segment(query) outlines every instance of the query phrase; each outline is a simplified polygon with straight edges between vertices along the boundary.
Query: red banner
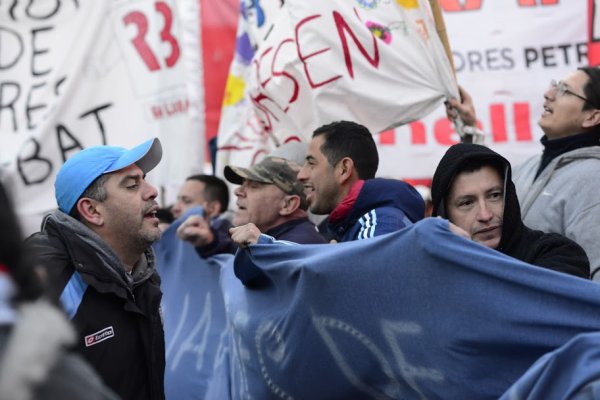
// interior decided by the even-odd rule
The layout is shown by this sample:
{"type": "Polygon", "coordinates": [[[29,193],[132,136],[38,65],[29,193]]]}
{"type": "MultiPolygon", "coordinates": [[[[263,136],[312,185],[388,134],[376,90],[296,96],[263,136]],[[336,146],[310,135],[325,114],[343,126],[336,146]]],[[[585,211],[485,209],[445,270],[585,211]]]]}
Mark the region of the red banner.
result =
{"type": "Polygon", "coordinates": [[[600,64],[600,15],[598,15],[600,0],[588,0],[588,57],[590,66],[595,66],[600,64]]]}

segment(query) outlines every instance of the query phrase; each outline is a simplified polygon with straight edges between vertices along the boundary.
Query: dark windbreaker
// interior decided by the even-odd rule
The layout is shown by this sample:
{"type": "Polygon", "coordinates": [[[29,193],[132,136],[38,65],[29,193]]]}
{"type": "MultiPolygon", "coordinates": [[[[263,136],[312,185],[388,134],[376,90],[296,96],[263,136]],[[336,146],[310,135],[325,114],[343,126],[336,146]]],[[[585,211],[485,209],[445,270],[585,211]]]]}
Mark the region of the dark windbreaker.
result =
{"type": "Polygon", "coordinates": [[[165,349],[160,304],[162,294],[160,290],[160,279],[154,267],[154,255],[150,248],[145,252],[131,274],[127,273],[113,250],[96,234],[80,222],[60,211],[55,211],[46,218],[41,232],[33,235],[27,240],[27,244],[43,265],[47,274],[50,297],[55,301],[59,299],[77,331],[77,341],[74,348],[91,364],[107,386],[122,398],[130,400],[164,400],[164,388],[165,349]]]}
{"type": "Polygon", "coordinates": [[[456,175],[456,171],[468,160],[475,159],[480,159],[503,164],[505,168],[505,185],[503,222],[501,239],[497,250],[522,261],[542,267],[589,279],[589,261],[583,249],[575,242],[559,234],[536,231],[525,226],[521,219],[520,208],[514,184],[511,177],[511,167],[509,162],[499,154],[484,146],[466,143],[459,143],[449,148],[441,160],[434,174],[431,191],[433,207],[432,216],[439,216],[447,218],[445,210],[445,198],[456,175]]]}
{"type": "Polygon", "coordinates": [[[364,181],[364,185],[347,215],[340,221],[328,224],[328,229],[339,242],[370,238],[399,230],[420,220],[424,217],[424,201],[415,188],[405,182],[393,179],[376,178],[364,181]]]}

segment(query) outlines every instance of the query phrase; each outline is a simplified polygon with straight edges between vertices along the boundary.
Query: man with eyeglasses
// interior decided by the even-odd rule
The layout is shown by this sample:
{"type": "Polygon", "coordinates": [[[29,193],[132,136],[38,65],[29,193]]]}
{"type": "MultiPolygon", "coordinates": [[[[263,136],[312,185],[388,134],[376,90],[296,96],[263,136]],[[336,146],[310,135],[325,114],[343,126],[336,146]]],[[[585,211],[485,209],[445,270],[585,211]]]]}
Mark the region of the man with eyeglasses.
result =
{"type": "MultiPolygon", "coordinates": [[[[538,123],[545,135],[540,139],[544,149],[542,155],[536,155],[515,169],[513,177],[521,207],[523,222],[529,227],[547,232],[559,233],[573,240],[583,247],[589,257],[591,278],[600,282],[600,247],[597,242],[600,237],[600,136],[600,68],[583,67],[570,74],[560,82],[552,81],[544,96],[543,111],[538,123]]],[[[476,119],[472,101],[468,94],[461,90],[462,102],[453,99],[448,103],[456,111],[467,125],[475,125],[476,119]]]]}

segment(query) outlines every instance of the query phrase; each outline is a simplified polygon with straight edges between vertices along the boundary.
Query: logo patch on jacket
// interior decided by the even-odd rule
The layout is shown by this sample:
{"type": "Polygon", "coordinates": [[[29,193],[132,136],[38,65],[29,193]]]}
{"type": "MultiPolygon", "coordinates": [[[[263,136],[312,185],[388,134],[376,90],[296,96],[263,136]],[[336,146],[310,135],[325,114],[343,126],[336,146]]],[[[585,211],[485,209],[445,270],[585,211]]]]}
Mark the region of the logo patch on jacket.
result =
{"type": "Polygon", "coordinates": [[[86,347],[89,347],[111,338],[114,337],[114,330],[112,326],[103,329],[95,333],[88,335],[84,337],[86,347]]]}

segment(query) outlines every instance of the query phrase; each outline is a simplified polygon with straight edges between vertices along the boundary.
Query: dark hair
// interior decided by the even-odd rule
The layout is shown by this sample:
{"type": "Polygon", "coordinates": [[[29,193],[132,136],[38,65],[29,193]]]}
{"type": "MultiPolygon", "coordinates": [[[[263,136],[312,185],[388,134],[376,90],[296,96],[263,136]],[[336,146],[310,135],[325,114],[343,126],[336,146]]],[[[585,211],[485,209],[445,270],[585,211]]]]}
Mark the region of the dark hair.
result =
{"type": "Polygon", "coordinates": [[[587,99],[588,100],[584,103],[583,110],[600,109],[600,68],[594,67],[582,67],[577,69],[587,74],[589,78],[588,82],[584,85],[583,90],[584,94],[587,99]]]}
{"type": "Polygon", "coordinates": [[[106,190],[104,186],[106,182],[110,176],[110,174],[102,174],[93,181],[85,190],[75,203],[75,204],[69,213],[69,215],[76,219],[81,220],[81,217],[77,209],[77,203],[80,199],[85,197],[93,199],[97,201],[102,202],[107,199],[107,194],[106,190]]]}
{"type": "Polygon", "coordinates": [[[488,166],[494,168],[498,173],[502,180],[504,180],[506,166],[501,160],[483,157],[474,157],[466,160],[458,166],[455,172],[455,177],[462,173],[470,173],[478,171],[482,168],[488,166]]]}
{"type": "Polygon", "coordinates": [[[338,121],[320,127],[314,131],[313,138],[322,135],[324,136],[324,142],[320,149],[332,167],[336,165],[342,158],[347,157],[351,158],[358,173],[360,179],[369,179],[374,178],[378,167],[379,158],[376,145],[372,135],[367,128],[357,123],[349,121],[338,121]]]}
{"type": "Polygon", "coordinates": [[[21,230],[10,200],[7,195],[2,184],[0,184],[0,263],[7,267],[11,276],[17,287],[16,301],[23,301],[34,300],[41,296],[43,289],[43,285],[41,279],[35,271],[33,261],[26,257],[21,230]]]}
{"type": "Polygon", "coordinates": [[[225,212],[228,208],[229,204],[229,189],[226,183],[221,179],[215,176],[202,174],[189,176],[186,180],[188,181],[193,180],[201,182],[205,184],[204,192],[203,194],[206,201],[218,201],[221,207],[221,213],[225,212]]]}

